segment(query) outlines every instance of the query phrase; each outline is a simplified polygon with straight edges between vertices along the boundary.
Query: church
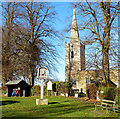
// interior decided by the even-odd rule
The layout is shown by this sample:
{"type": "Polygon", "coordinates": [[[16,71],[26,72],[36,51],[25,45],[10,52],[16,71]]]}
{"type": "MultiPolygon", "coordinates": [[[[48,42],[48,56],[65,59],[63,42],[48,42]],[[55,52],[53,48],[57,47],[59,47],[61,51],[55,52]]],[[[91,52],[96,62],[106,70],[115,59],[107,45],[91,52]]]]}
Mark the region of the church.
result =
{"type": "MultiPolygon", "coordinates": [[[[86,86],[94,81],[99,79],[99,81],[102,77],[99,71],[97,70],[86,70],[85,67],[85,45],[81,39],[80,38],[78,30],[77,21],[75,11],[75,9],[73,9],[73,16],[71,29],[70,42],[71,43],[67,43],[66,38],[65,41],[65,72],[65,81],[71,82],[73,86],[71,87],[74,89],[78,89],[80,92],[82,89],[83,93],[86,93],[86,86]]],[[[111,70],[110,73],[110,78],[113,84],[117,86],[118,86],[118,72],[115,70],[111,70]]]]}

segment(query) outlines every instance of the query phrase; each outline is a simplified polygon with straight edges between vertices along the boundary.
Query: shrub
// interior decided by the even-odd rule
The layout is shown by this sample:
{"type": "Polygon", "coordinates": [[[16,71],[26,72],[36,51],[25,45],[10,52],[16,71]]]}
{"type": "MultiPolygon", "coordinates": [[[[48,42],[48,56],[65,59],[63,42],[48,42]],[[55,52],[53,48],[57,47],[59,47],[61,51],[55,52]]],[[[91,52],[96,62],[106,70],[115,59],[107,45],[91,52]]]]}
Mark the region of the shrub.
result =
{"type": "Polygon", "coordinates": [[[117,105],[118,103],[120,106],[120,88],[117,88],[116,91],[117,91],[115,99],[117,105]]]}
{"type": "Polygon", "coordinates": [[[31,89],[31,95],[34,96],[35,92],[35,88],[33,86],[31,89]]]}
{"type": "Polygon", "coordinates": [[[120,96],[118,95],[117,94],[115,98],[116,104],[119,104],[120,106],[120,96]]]}
{"type": "Polygon", "coordinates": [[[93,83],[89,84],[86,88],[86,93],[88,98],[91,99],[96,99],[96,95],[98,88],[95,83],[93,83]]]}
{"type": "Polygon", "coordinates": [[[75,94],[74,90],[70,89],[70,96],[74,96],[75,94]]]}
{"type": "Polygon", "coordinates": [[[38,85],[36,85],[35,87],[34,85],[35,91],[36,94],[40,94],[40,89],[42,88],[38,85]]]}
{"type": "Polygon", "coordinates": [[[56,82],[56,91],[59,92],[64,93],[68,93],[69,94],[72,86],[70,82],[56,82]]]}
{"type": "Polygon", "coordinates": [[[84,93],[80,93],[79,92],[78,97],[86,97],[86,94],[84,93]]]}
{"type": "MultiPolygon", "coordinates": [[[[41,93],[41,86],[39,85],[35,85],[37,86],[33,86],[31,89],[31,95],[40,95],[41,93]]],[[[45,95],[47,91],[45,85],[44,88],[44,95],[45,95]]]]}
{"type": "Polygon", "coordinates": [[[101,93],[99,94],[103,97],[102,98],[109,100],[114,100],[116,95],[116,89],[113,87],[101,87],[102,92],[103,91],[102,95],[101,93]]]}
{"type": "Polygon", "coordinates": [[[7,86],[2,86],[2,93],[5,94],[7,93],[7,86]]]}

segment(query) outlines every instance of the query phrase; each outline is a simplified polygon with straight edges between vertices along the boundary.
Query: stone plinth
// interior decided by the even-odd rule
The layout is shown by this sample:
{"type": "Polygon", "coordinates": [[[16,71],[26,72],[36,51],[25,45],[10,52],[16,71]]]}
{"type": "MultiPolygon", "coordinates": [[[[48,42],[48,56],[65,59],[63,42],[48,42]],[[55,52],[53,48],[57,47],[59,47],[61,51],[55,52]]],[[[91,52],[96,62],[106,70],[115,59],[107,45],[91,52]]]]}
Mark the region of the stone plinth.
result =
{"type": "Polygon", "coordinates": [[[36,105],[48,105],[48,99],[36,99],[36,105]]]}

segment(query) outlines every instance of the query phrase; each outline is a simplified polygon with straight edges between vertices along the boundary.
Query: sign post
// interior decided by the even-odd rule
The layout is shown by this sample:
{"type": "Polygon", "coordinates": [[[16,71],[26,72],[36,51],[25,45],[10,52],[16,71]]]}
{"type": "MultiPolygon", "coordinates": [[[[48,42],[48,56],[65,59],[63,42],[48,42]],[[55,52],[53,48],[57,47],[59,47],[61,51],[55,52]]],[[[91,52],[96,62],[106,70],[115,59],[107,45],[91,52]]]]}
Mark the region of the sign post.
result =
{"type": "Polygon", "coordinates": [[[41,79],[41,99],[43,99],[44,90],[43,87],[43,79],[41,79]]]}
{"type": "Polygon", "coordinates": [[[43,67],[42,68],[38,68],[37,73],[37,78],[40,79],[41,79],[41,99],[36,99],[36,104],[39,105],[48,105],[48,99],[43,99],[44,89],[44,83],[43,85],[44,79],[47,79],[47,73],[48,69],[43,67]]]}

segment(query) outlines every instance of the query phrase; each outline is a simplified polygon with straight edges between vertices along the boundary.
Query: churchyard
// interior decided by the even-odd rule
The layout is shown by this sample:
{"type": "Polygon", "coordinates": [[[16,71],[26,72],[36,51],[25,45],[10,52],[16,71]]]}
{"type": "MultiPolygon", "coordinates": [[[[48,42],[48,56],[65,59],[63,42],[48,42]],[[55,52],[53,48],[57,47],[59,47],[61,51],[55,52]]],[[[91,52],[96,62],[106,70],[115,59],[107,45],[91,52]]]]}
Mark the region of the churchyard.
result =
{"type": "Polygon", "coordinates": [[[108,115],[106,109],[102,110],[102,108],[98,106],[96,112],[94,103],[99,101],[98,100],[97,93],[95,92],[99,89],[93,84],[91,84],[87,87],[87,91],[89,88],[89,96],[86,91],[86,94],[74,90],[74,93],[73,91],[71,88],[71,87],[70,83],[66,82],[54,82],[48,81],[44,84],[46,84],[44,87],[44,98],[42,99],[48,99],[47,105],[41,105],[36,103],[36,99],[41,99],[41,90],[40,86],[35,86],[31,89],[31,93],[30,96],[26,97],[28,95],[24,96],[14,96],[8,97],[6,94],[5,90],[7,91],[6,89],[2,90],[2,95],[0,96],[3,96],[0,101],[1,101],[2,113],[2,117],[48,117],[116,117],[120,116],[120,110],[117,108],[120,108],[119,101],[117,93],[114,95],[117,90],[114,90],[118,88],[112,88],[112,87],[105,89],[107,88],[103,88],[104,92],[107,92],[99,95],[100,100],[104,99],[115,100],[115,106],[116,110],[115,114],[113,110],[109,110],[108,113],[108,115]]]}
{"type": "Polygon", "coordinates": [[[109,112],[107,115],[105,108],[102,112],[101,108],[98,107],[97,109],[99,110],[95,111],[95,105],[87,102],[82,101],[78,98],[69,97],[53,96],[45,97],[43,98],[48,98],[49,102],[48,101],[48,105],[36,105],[36,98],[40,98],[40,96],[33,96],[31,97],[2,97],[2,106],[1,104],[2,110],[2,117],[20,117],[18,118],[27,117],[119,117],[120,115],[120,113],[116,112],[115,114],[113,111],[109,111],[109,112]]]}
{"type": "MultiPolygon", "coordinates": [[[[116,39],[118,33],[115,29],[119,26],[117,24],[118,9],[119,3],[102,2],[94,3],[93,4],[88,2],[84,3],[73,4],[73,16],[72,23],[64,24],[64,28],[59,22],[57,23],[55,18],[59,19],[59,17],[70,22],[66,15],[67,7],[63,5],[67,3],[61,4],[60,12],[65,12],[65,17],[56,16],[57,4],[55,3],[47,4],[42,2],[15,3],[10,2],[6,3],[3,3],[2,7],[3,13],[2,22],[3,20],[2,35],[3,42],[2,49],[2,80],[0,90],[0,112],[2,108],[2,117],[5,118],[17,117],[21,118],[26,117],[75,117],[82,117],[86,118],[91,117],[120,117],[120,91],[118,79],[118,65],[119,59],[117,51],[118,45],[116,39]],[[60,68],[63,70],[58,70],[63,62],[59,61],[65,56],[65,65],[60,68]],[[71,35],[64,36],[63,35],[71,30],[71,35]],[[99,107],[95,108],[95,102],[99,102],[99,107]],[[60,32],[61,27],[65,32],[60,32]],[[111,108],[114,110],[106,111],[111,108]],[[61,39],[64,39],[64,45],[61,39]],[[76,22],[80,19],[80,22],[76,22]],[[86,32],[82,32],[83,29],[86,32]],[[58,71],[59,75],[56,75],[58,71]],[[65,74],[65,77],[61,77],[65,74]],[[112,31],[114,27],[114,31],[112,31]]],[[[65,22],[61,21],[62,25],[65,22]]]]}

